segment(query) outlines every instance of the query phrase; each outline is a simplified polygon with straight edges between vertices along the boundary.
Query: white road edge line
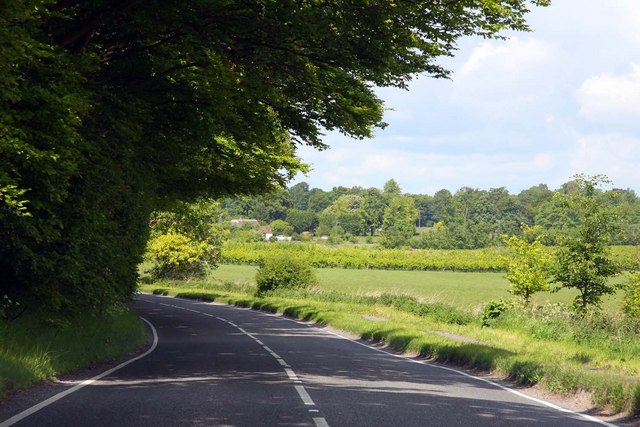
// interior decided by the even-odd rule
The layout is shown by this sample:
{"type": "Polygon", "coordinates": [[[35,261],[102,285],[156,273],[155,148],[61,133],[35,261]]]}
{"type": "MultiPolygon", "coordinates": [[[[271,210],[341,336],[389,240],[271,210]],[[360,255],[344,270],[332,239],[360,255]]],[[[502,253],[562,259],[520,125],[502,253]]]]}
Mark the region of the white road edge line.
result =
{"type": "Polygon", "coordinates": [[[38,404],[33,406],[18,414],[0,423],[0,427],[7,427],[12,425],[70,394],[75,392],[85,387],[106,376],[111,374],[124,367],[132,363],[145,357],[154,351],[158,343],[158,337],[157,332],[153,324],[146,319],[141,317],[141,319],[149,325],[153,334],[153,344],[146,352],[138,356],[128,360],[100,374],[82,382],[71,388],[57,394],[49,398],[38,404]]]}
{"type": "Polygon", "coordinates": [[[459,370],[415,359],[407,356],[395,354],[360,342],[331,331],[323,331],[354,343],[381,353],[405,360],[411,362],[451,372],[480,381],[484,382],[528,400],[538,403],[561,412],[572,414],[585,419],[589,421],[609,427],[620,427],[615,424],[609,423],[592,416],[561,407],[552,403],[527,395],[518,391],[484,378],[475,376],[459,370]]]}
{"type": "MultiPolygon", "coordinates": [[[[382,353],[411,362],[421,364],[435,368],[449,371],[486,383],[523,398],[540,404],[558,411],[568,413],[595,423],[608,427],[620,427],[615,424],[607,422],[596,417],[564,408],[554,404],[525,394],[487,379],[475,376],[459,370],[434,364],[424,361],[416,360],[410,357],[396,354],[385,351],[328,330],[320,330],[324,333],[328,333],[362,346],[376,351],[382,353]]],[[[258,313],[268,316],[315,328],[319,330],[321,329],[308,323],[295,319],[291,319],[284,316],[271,313],[256,311],[258,313]]],[[[219,303],[215,304],[241,309],[241,307],[236,307],[229,304],[219,303]]],[[[5,427],[1,424],[0,427],[5,427]]]]}

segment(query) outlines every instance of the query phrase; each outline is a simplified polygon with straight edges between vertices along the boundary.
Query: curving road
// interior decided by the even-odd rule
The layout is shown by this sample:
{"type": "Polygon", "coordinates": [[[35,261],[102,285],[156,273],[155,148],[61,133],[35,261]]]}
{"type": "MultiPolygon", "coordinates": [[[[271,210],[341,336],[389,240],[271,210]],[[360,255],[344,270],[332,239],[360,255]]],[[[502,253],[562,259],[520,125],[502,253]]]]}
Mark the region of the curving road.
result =
{"type": "Polygon", "coordinates": [[[233,426],[525,426],[584,426],[611,425],[592,418],[559,409],[482,379],[451,369],[409,358],[400,357],[339,336],[317,326],[259,312],[222,305],[141,294],[136,301],[136,309],[157,331],[157,345],[139,358],[87,384],[68,384],[49,391],[47,396],[38,396],[39,403],[25,400],[9,413],[0,406],[0,426],[167,426],[172,425],[233,426]]]}

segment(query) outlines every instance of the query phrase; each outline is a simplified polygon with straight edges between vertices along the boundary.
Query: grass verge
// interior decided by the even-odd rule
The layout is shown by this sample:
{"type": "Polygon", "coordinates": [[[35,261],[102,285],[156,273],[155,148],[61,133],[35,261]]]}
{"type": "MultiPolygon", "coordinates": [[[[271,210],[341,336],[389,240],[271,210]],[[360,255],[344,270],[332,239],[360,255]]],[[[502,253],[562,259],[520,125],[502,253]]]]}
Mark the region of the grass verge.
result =
{"type": "MultiPolygon", "coordinates": [[[[594,404],[613,413],[626,412],[631,415],[640,415],[640,346],[626,342],[618,346],[615,339],[597,343],[588,337],[577,337],[569,333],[543,336],[544,319],[535,321],[535,326],[523,323],[522,319],[511,319],[490,328],[481,328],[479,319],[470,313],[460,314],[459,309],[452,309],[453,316],[446,313],[442,303],[424,304],[402,295],[394,297],[387,294],[375,296],[354,295],[323,291],[273,294],[262,298],[255,297],[250,286],[243,283],[240,288],[229,282],[193,281],[189,282],[160,282],[141,285],[143,291],[182,297],[214,301],[278,313],[297,318],[310,320],[356,334],[364,339],[384,343],[395,349],[427,357],[439,362],[454,364],[462,367],[491,371],[524,385],[540,384],[551,391],[569,395],[582,391],[590,393],[594,404]]],[[[554,324],[546,327],[550,329],[562,327],[554,324]]]]}
{"type": "Polygon", "coordinates": [[[35,314],[26,314],[11,322],[0,324],[0,397],[13,390],[22,389],[49,378],[119,356],[140,346],[144,341],[144,325],[136,313],[126,308],[121,308],[101,317],[85,315],[73,319],[63,325],[54,325],[35,314]]]}

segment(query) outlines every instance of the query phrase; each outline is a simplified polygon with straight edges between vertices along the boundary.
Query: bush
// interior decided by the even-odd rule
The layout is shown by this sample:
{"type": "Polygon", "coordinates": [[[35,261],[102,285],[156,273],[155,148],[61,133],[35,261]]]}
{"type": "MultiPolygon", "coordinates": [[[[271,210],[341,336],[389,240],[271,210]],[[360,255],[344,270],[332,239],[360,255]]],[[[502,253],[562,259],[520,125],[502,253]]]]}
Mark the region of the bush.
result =
{"type": "Polygon", "coordinates": [[[501,298],[499,299],[491,300],[485,304],[483,308],[482,319],[482,326],[491,326],[494,321],[504,312],[512,308],[513,304],[512,302],[501,298]]]}
{"type": "Polygon", "coordinates": [[[428,317],[436,321],[451,324],[465,325],[471,323],[473,316],[461,310],[454,307],[439,303],[420,303],[416,297],[408,295],[400,295],[384,293],[373,301],[384,305],[389,306],[399,310],[414,314],[421,317],[428,317]]]}
{"type": "Polygon", "coordinates": [[[280,256],[264,259],[256,274],[257,290],[257,295],[261,295],[267,292],[279,289],[296,289],[307,288],[317,283],[315,273],[308,263],[295,258],[280,256]]]}
{"type": "Polygon", "coordinates": [[[204,275],[207,254],[210,248],[206,243],[195,243],[182,234],[170,233],[158,236],[150,242],[147,256],[150,260],[155,262],[156,264],[151,273],[156,278],[161,278],[182,279],[192,277],[196,277],[204,275]]]}

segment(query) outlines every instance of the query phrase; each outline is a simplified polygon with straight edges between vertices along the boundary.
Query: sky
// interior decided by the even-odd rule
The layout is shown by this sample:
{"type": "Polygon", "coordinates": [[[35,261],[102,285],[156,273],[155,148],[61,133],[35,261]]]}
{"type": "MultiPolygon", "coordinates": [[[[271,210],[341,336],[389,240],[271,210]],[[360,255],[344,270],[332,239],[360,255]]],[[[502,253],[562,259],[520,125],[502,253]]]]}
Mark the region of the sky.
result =
{"type": "Polygon", "coordinates": [[[405,193],[432,195],[441,188],[456,191],[463,187],[485,189],[505,187],[513,194],[542,183],[555,190],[578,173],[607,175],[616,188],[631,188],[640,194],[640,2],[636,0],[552,0],[552,6],[533,9],[527,18],[533,32],[503,33],[510,38],[505,41],[468,38],[461,41],[456,56],[440,62],[454,72],[451,81],[420,76],[412,81],[408,91],[391,88],[377,89],[378,96],[385,101],[387,129],[377,130],[374,138],[361,141],[330,132],[323,139],[332,149],[319,152],[307,147],[300,148],[299,156],[313,168],[306,176],[299,174],[291,185],[303,181],[311,186],[328,190],[335,186],[382,187],[387,180],[394,178],[405,193]]]}

